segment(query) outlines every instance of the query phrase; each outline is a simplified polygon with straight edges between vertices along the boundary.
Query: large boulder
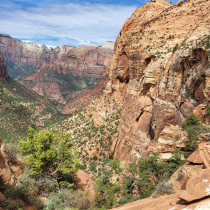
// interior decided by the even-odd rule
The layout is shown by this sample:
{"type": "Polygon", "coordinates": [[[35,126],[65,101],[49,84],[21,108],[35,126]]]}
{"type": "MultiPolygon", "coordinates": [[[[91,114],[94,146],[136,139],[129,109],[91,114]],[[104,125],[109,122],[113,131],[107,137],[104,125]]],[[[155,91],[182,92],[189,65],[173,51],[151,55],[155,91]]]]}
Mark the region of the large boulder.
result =
{"type": "Polygon", "coordinates": [[[190,202],[206,197],[210,195],[210,169],[204,169],[200,171],[200,172],[189,179],[186,185],[186,190],[181,193],[179,197],[184,200],[188,202],[190,202]]]}
{"type": "Polygon", "coordinates": [[[93,196],[95,194],[94,187],[95,183],[89,175],[81,170],[80,170],[74,175],[74,179],[76,182],[76,187],[77,191],[79,189],[83,191],[88,190],[90,191],[90,195],[93,196]]]}

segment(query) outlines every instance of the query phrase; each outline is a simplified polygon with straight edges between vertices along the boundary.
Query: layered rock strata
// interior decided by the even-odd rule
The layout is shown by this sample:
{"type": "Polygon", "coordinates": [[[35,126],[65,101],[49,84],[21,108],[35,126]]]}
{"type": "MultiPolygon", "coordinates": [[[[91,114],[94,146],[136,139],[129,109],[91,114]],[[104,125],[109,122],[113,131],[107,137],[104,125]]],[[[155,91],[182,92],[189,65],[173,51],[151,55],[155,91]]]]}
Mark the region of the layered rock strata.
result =
{"type": "MultiPolygon", "coordinates": [[[[175,147],[184,147],[184,134],[176,135],[171,138],[169,130],[175,126],[179,126],[177,132],[186,118],[201,104],[210,100],[209,94],[210,74],[209,62],[210,46],[209,42],[210,36],[210,15],[209,10],[210,2],[197,0],[181,2],[173,5],[164,0],[148,2],[134,12],[131,17],[127,19],[124,25],[120,31],[116,41],[110,72],[110,80],[107,85],[105,92],[105,98],[110,97],[124,102],[118,133],[119,131],[117,142],[114,148],[114,157],[122,161],[126,161],[130,162],[137,161],[139,157],[145,157],[151,153],[152,149],[149,150],[152,138],[157,148],[166,148],[165,152],[175,147]]],[[[197,109],[197,113],[202,114],[203,107],[197,109]]]]}
{"type": "Polygon", "coordinates": [[[72,47],[68,46],[59,47],[52,49],[54,48],[49,48],[43,44],[40,48],[35,42],[28,43],[15,39],[7,35],[0,34],[0,51],[2,55],[2,57],[5,62],[8,61],[15,63],[24,63],[29,65],[30,66],[34,66],[38,69],[39,68],[44,64],[49,64],[49,63],[57,60],[61,55],[65,53],[70,49],[72,49],[72,47]]]}
{"type": "MultiPolygon", "coordinates": [[[[79,84],[86,90],[88,85],[97,86],[104,73],[110,67],[113,54],[113,50],[109,48],[104,47],[86,46],[82,46],[69,50],[67,53],[62,55],[57,61],[49,64],[44,65],[34,74],[26,78],[25,80],[21,81],[21,84],[32,89],[39,94],[48,96],[50,98],[59,99],[63,99],[63,95],[69,95],[68,98],[72,98],[74,94],[75,90],[68,90],[62,86],[59,81],[56,82],[57,78],[53,79],[54,72],[60,75],[70,75],[74,77],[78,77],[87,78],[93,80],[86,84],[79,84]]],[[[71,82],[75,83],[74,81],[71,82]]]]}
{"type": "Polygon", "coordinates": [[[68,53],[64,54],[55,62],[50,63],[49,65],[45,65],[41,67],[40,71],[45,71],[43,70],[49,69],[65,75],[68,74],[75,76],[91,77],[100,78],[106,68],[111,66],[111,63],[113,54],[113,50],[109,48],[105,48],[92,46],[82,46],[68,51],[68,53]]]}

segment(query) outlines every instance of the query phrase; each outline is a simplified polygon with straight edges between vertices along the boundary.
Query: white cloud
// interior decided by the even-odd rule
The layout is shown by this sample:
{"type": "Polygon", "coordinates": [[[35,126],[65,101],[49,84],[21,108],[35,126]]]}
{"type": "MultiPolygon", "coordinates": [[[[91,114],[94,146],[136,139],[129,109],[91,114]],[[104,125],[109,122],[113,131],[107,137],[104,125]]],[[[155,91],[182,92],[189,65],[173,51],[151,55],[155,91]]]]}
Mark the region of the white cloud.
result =
{"type": "Polygon", "coordinates": [[[47,5],[41,8],[39,7],[31,7],[23,8],[13,3],[7,3],[0,1],[0,14],[1,29],[0,33],[9,35],[16,38],[30,40],[34,40],[41,45],[43,43],[54,46],[60,46],[65,44],[70,45],[75,45],[88,44],[92,42],[99,44],[103,44],[107,41],[115,41],[119,31],[127,18],[131,16],[132,12],[134,12],[136,8],[135,6],[111,5],[101,4],[93,4],[87,3],[82,5],[70,3],[68,4],[53,4],[47,5]]]}

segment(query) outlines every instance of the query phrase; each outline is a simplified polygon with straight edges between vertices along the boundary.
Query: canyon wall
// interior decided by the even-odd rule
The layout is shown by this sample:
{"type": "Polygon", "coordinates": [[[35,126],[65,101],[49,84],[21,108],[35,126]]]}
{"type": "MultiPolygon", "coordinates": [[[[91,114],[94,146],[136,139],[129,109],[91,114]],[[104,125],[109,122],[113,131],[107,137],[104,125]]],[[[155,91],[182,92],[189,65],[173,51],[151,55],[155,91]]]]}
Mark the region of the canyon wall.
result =
{"type": "Polygon", "coordinates": [[[157,1],[148,2],[134,12],[131,17],[127,19],[124,25],[120,31],[116,41],[110,72],[110,80],[107,85],[104,97],[115,99],[124,103],[120,122],[118,130],[118,138],[112,147],[115,148],[114,157],[122,161],[132,162],[137,161],[139,157],[145,157],[152,152],[171,152],[175,148],[181,145],[184,140],[181,126],[187,116],[194,112],[200,116],[204,122],[208,123],[208,116],[202,115],[200,110],[205,110],[210,99],[210,73],[209,62],[210,46],[209,42],[210,38],[210,15],[209,11],[210,1],[193,0],[189,2],[180,2],[172,5],[165,0],[157,1]]]}
{"type": "Polygon", "coordinates": [[[57,60],[60,56],[68,51],[68,50],[73,48],[74,47],[66,46],[58,47],[53,49],[53,48],[47,49],[49,48],[44,45],[43,44],[40,48],[35,42],[28,42],[30,43],[20,41],[20,40],[15,39],[7,35],[0,34],[0,50],[2,57],[5,62],[9,61],[15,63],[24,63],[29,65],[30,66],[34,66],[38,69],[44,64],[49,64],[49,63],[57,60]]]}
{"type": "Polygon", "coordinates": [[[19,83],[25,86],[32,89],[36,92],[41,95],[45,95],[50,98],[58,99],[62,99],[65,97],[70,98],[74,97],[74,92],[79,91],[83,89],[92,89],[98,85],[103,74],[110,67],[113,54],[113,50],[109,48],[105,47],[87,46],[81,46],[70,50],[65,54],[64,54],[56,61],[49,64],[45,64],[34,74],[28,77],[19,83]]]}
{"type": "Polygon", "coordinates": [[[49,65],[45,65],[41,67],[40,71],[45,71],[43,70],[49,69],[65,75],[69,74],[75,76],[91,77],[100,78],[106,68],[111,66],[111,63],[113,54],[113,50],[109,48],[98,47],[90,46],[81,46],[79,47],[78,47],[68,51],[68,53],[64,54],[55,62],[50,63],[49,65]]]}
{"type": "Polygon", "coordinates": [[[3,79],[8,79],[8,73],[6,65],[3,60],[0,54],[0,79],[5,78],[3,79]]]}

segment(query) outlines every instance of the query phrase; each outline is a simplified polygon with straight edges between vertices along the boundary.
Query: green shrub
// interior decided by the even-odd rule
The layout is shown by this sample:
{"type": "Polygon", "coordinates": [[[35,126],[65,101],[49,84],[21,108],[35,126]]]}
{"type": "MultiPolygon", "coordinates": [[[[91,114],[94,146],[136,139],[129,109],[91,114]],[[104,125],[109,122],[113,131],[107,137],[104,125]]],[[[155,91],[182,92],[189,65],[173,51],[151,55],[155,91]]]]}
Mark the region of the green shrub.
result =
{"type": "Polygon", "coordinates": [[[27,133],[28,135],[28,141],[20,141],[18,145],[21,153],[24,157],[24,163],[31,168],[32,174],[35,175],[45,174],[47,173],[52,175],[58,173],[58,171],[62,171],[63,174],[72,173],[76,172],[75,164],[78,162],[78,155],[77,151],[73,149],[73,145],[70,134],[64,132],[60,133],[56,130],[52,130],[51,132],[44,130],[37,132],[33,129],[29,128],[27,133]]]}
{"type": "Polygon", "coordinates": [[[96,160],[99,158],[95,155],[94,155],[93,160],[97,161],[96,160]]]}
{"type": "Polygon", "coordinates": [[[77,163],[76,167],[81,170],[85,170],[86,169],[86,165],[82,165],[78,163],[77,163]]]}
{"type": "Polygon", "coordinates": [[[206,115],[209,115],[210,113],[210,108],[209,106],[206,110],[206,115]]]}
{"type": "Polygon", "coordinates": [[[189,142],[186,143],[186,147],[184,149],[185,151],[189,151],[191,152],[195,151],[195,150],[198,146],[198,134],[206,130],[206,128],[200,125],[200,119],[195,116],[196,115],[190,114],[192,115],[188,116],[182,126],[185,129],[188,134],[188,136],[189,142]]]}
{"type": "Polygon", "coordinates": [[[129,202],[129,199],[125,197],[121,197],[123,198],[120,198],[119,202],[118,200],[119,206],[121,206],[129,202]]]}
{"type": "Polygon", "coordinates": [[[22,186],[17,186],[15,187],[13,186],[11,187],[5,191],[5,195],[6,197],[11,199],[14,200],[19,199],[23,200],[26,204],[32,204],[32,198],[29,194],[29,192],[27,188],[28,187],[22,186]]]}
{"type": "Polygon", "coordinates": [[[12,201],[14,200],[8,199],[6,199],[6,200],[0,203],[0,207],[1,207],[6,210],[22,209],[23,205],[23,203],[21,202],[17,202],[19,203],[12,201]]]}
{"type": "Polygon", "coordinates": [[[113,154],[109,154],[109,159],[112,160],[113,160],[113,154]]]}
{"type": "Polygon", "coordinates": [[[184,129],[189,126],[200,125],[200,119],[195,116],[196,115],[191,114],[191,115],[187,117],[185,121],[182,125],[182,126],[184,129]]]}
{"type": "Polygon", "coordinates": [[[14,144],[6,144],[4,149],[5,153],[8,155],[10,161],[11,161],[15,160],[17,156],[18,150],[17,146],[14,144]]]}
{"type": "Polygon", "coordinates": [[[174,54],[177,49],[178,49],[179,45],[177,43],[173,48],[173,52],[174,54]]]}
{"type": "Polygon", "coordinates": [[[85,210],[90,208],[91,204],[90,200],[90,196],[89,191],[86,191],[84,192],[80,190],[75,191],[71,190],[62,190],[56,193],[51,193],[49,196],[49,202],[45,210],[64,209],[69,209],[73,210],[75,208],[79,210],[85,210]]]}
{"type": "Polygon", "coordinates": [[[178,180],[180,181],[184,178],[184,174],[181,170],[178,174],[178,180]]]}
{"type": "Polygon", "coordinates": [[[168,183],[165,181],[161,181],[163,182],[159,182],[155,189],[155,191],[152,196],[155,198],[159,196],[160,195],[168,194],[172,194],[175,193],[173,189],[173,185],[172,183],[168,183]]]}

